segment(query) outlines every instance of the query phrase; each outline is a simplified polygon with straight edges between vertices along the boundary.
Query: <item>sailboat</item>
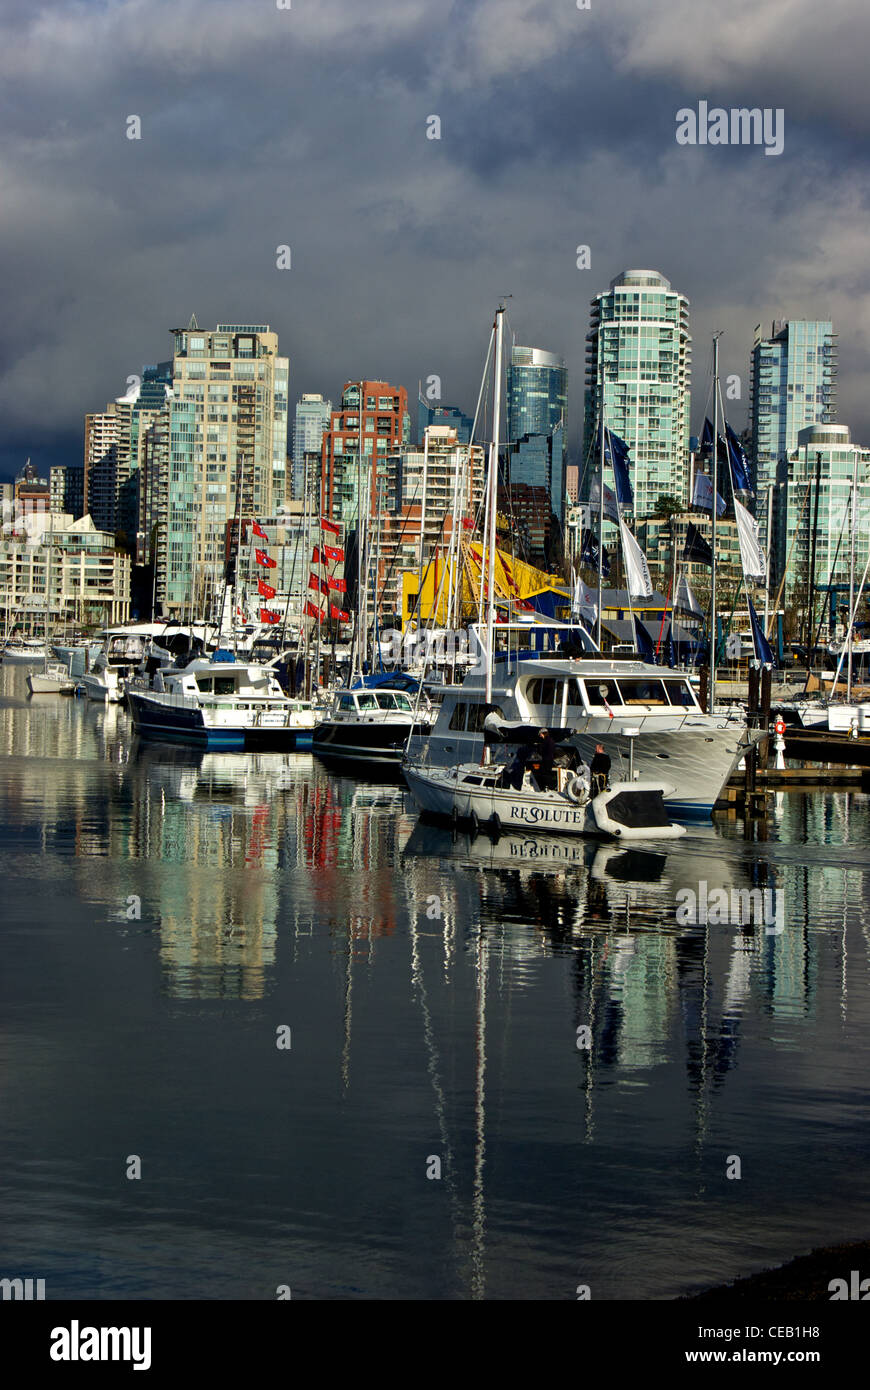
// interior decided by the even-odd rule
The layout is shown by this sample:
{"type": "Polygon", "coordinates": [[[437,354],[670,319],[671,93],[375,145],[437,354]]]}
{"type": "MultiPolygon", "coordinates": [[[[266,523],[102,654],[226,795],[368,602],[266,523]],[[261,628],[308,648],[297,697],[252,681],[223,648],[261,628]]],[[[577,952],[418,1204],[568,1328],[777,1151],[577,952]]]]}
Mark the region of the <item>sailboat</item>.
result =
{"type": "MultiPolygon", "coordinates": [[[[490,444],[483,554],[488,556],[487,614],[486,637],[481,649],[486,681],[476,731],[489,735],[480,762],[454,762],[442,767],[409,753],[402,762],[402,772],[419,811],[470,824],[473,834],[485,820],[496,835],[504,828],[536,827],[548,833],[611,836],[615,838],[665,838],[685,834],[684,828],[669,821],[663,798],[675,791],[671,784],[652,779],[636,780],[631,766],[629,780],[593,787],[576,748],[567,748],[552,758],[552,768],[517,751],[510,762],[491,758],[493,742],[525,746],[545,729],[535,730],[525,721],[511,728],[493,705],[493,675],[495,660],[495,546],[503,351],[504,305],[498,308],[492,332],[495,337],[492,440],[490,444]]],[[[561,743],[574,731],[560,727],[553,732],[561,743]]],[[[540,739],[549,749],[552,737],[540,739]]]]}
{"type": "Polygon", "coordinates": [[[69,668],[57,659],[52,659],[49,634],[51,610],[52,564],[54,551],[53,536],[53,512],[49,532],[49,541],[46,561],[44,635],[44,658],[41,670],[31,670],[27,677],[27,685],[31,695],[48,694],[72,695],[75,691],[76,682],[71,676],[69,668]]]}

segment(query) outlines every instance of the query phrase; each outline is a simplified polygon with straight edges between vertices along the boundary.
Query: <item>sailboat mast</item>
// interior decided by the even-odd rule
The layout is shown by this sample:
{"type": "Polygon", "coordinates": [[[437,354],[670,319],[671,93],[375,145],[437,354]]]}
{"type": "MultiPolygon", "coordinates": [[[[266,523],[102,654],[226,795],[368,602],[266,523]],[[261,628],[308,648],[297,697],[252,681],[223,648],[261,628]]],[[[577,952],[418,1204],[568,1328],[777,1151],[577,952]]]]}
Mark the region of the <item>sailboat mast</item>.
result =
{"type": "Polygon", "coordinates": [[[419,570],[417,612],[417,633],[421,631],[422,596],[424,568],[426,505],[426,498],[428,482],[428,459],[429,433],[427,427],[424,434],[422,485],[420,520],[419,570]]]}
{"type": "Polygon", "coordinates": [[[716,332],[713,336],[713,410],[714,414],[712,452],[713,462],[713,473],[712,477],[713,493],[711,509],[711,547],[712,553],[711,584],[710,670],[708,711],[711,716],[714,712],[715,702],[717,628],[717,557],[716,553],[717,533],[718,473],[718,413],[719,391],[719,354],[718,341],[721,334],[716,332]]]}
{"type": "Polygon", "coordinates": [[[602,593],[603,589],[603,558],[604,554],[603,539],[604,509],[604,379],[602,355],[600,374],[599,421],[600,441],[599,480],[598,567],[597,618],[596,645],[601,650],[602,593]]]}
{"type": "Polygon", "coordinates": [[[488,575],[489,599],[487,614],[487,661],[485,702],[490,703],[492,699],[492,686],[494,647],[495,595],[494,591],[497,494],[503,360],[503,324],[505,309],[503,303],[497,311],[495,320],[496,336],[493,401],[493,435],[490,448],[489,471],[490,493],[488,575]]]}
{"type": "MultiPolygon", "coordinates": [[[[851,512],[849,611],[849,625],[847,635],[847,683],[846,702],[851,701],[852,683],[852,655],[854,603],[855,559],[855,544],[857,517],[856,513],[858,453],[857,448],[854,455],[851,512]]],[[[832,690],[832,696],[836,698],[836,686],[832,690]]]]}

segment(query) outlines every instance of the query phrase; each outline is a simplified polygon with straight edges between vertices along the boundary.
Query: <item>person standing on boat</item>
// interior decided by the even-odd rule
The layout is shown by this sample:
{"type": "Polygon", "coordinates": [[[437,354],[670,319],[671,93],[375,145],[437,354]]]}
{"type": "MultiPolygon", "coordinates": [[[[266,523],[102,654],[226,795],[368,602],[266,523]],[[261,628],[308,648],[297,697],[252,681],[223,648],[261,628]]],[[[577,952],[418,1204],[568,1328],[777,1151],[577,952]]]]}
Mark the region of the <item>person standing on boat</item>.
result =
{"type": "Polygon", "coordinates": [[[590,765],[593,790],[593,795],[597,795],[604,791],[608,788],[611,759],[604,749],[603,745],[598,743],[590,765]]]}
{"type": "Polygon", "coordinates": [[[547,790],[556,788],[556,779],[554,762],[557,751],[556,745],[547,728],[540,728],[534,745],[531,764],[536,776],[537,783],[541,790],[547,790]]]}

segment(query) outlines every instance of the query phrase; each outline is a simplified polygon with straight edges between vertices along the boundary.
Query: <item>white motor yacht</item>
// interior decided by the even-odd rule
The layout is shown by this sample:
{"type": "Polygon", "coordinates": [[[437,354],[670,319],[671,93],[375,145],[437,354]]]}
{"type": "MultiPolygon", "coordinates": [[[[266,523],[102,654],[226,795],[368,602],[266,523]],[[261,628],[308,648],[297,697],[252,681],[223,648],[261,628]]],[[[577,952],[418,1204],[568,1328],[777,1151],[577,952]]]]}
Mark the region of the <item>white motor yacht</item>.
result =
{"type": "Polygon", "coordinates": [[[89,668],[80,678],[79,682],[89,699],[104,702],[120,703],[124,700],[127,680],[132,677],[145,655],[146,635],[131,627],[108,630],[104,635],[103,647],[89,668]]]}
{"type": "Polygon", "coordinates": [[[153,690],[129,688],[127,696],[135,730],[143,736],[210,749],[242,750],[270,748],[291,751],[310,747],[316,717],[312,702],[286,697],[271,667],[235,660],[231,652],[222,652],[213,659],[198,658],[180,669],[156,671],[153,690]]]}
{"type": "MultiPolygon", "coordinates": [[[[736,765],[762,733],[749,728],[742,710],[711,714],[702,711],[686,673],[634,659],[617,659],[600,652],[586,631],[578,626],[507,624],[497,628],[497,642],[504,648],[494,654],[490,701],[486,700],[486,662],[482,659],[459,686],[444,686],[433,691],[441,704],[431,733],[411,739],[408,746],[408,763],[448,767],[480,760],[487,742],[502,741],[483,726],[493,713],[497,722],[570,730],[567,740],[588,764],[600,742],[612,760],[615,778],[627,776],[630,763],[639,780],[670,785],[664,801],[669,815],[680,820],[708,817],[736,765]]],[[[482,652],[482,644],[475,626],[469,632],[482,652]]]]}

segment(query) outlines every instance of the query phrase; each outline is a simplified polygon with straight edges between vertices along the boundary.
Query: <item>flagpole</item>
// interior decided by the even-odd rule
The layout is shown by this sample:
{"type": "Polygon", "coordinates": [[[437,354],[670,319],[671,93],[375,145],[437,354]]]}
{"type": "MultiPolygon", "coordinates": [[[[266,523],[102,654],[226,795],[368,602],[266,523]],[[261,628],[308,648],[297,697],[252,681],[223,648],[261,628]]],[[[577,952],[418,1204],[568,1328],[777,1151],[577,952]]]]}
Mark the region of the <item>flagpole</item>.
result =
{"type": "Polygon", "coordinates": [[[711,509],[712,565],[711,580],[711,601],[710,672],[708,713],[713,715],[715,706],[717,627],[716,585],[717,581],[716,547],[717,533],[718,465],[718,403],[719,381],[719,341],[721,331],[713,334],[713,406],[714,414],[712,447],[713,461],[713,495],[711,509]]]}

